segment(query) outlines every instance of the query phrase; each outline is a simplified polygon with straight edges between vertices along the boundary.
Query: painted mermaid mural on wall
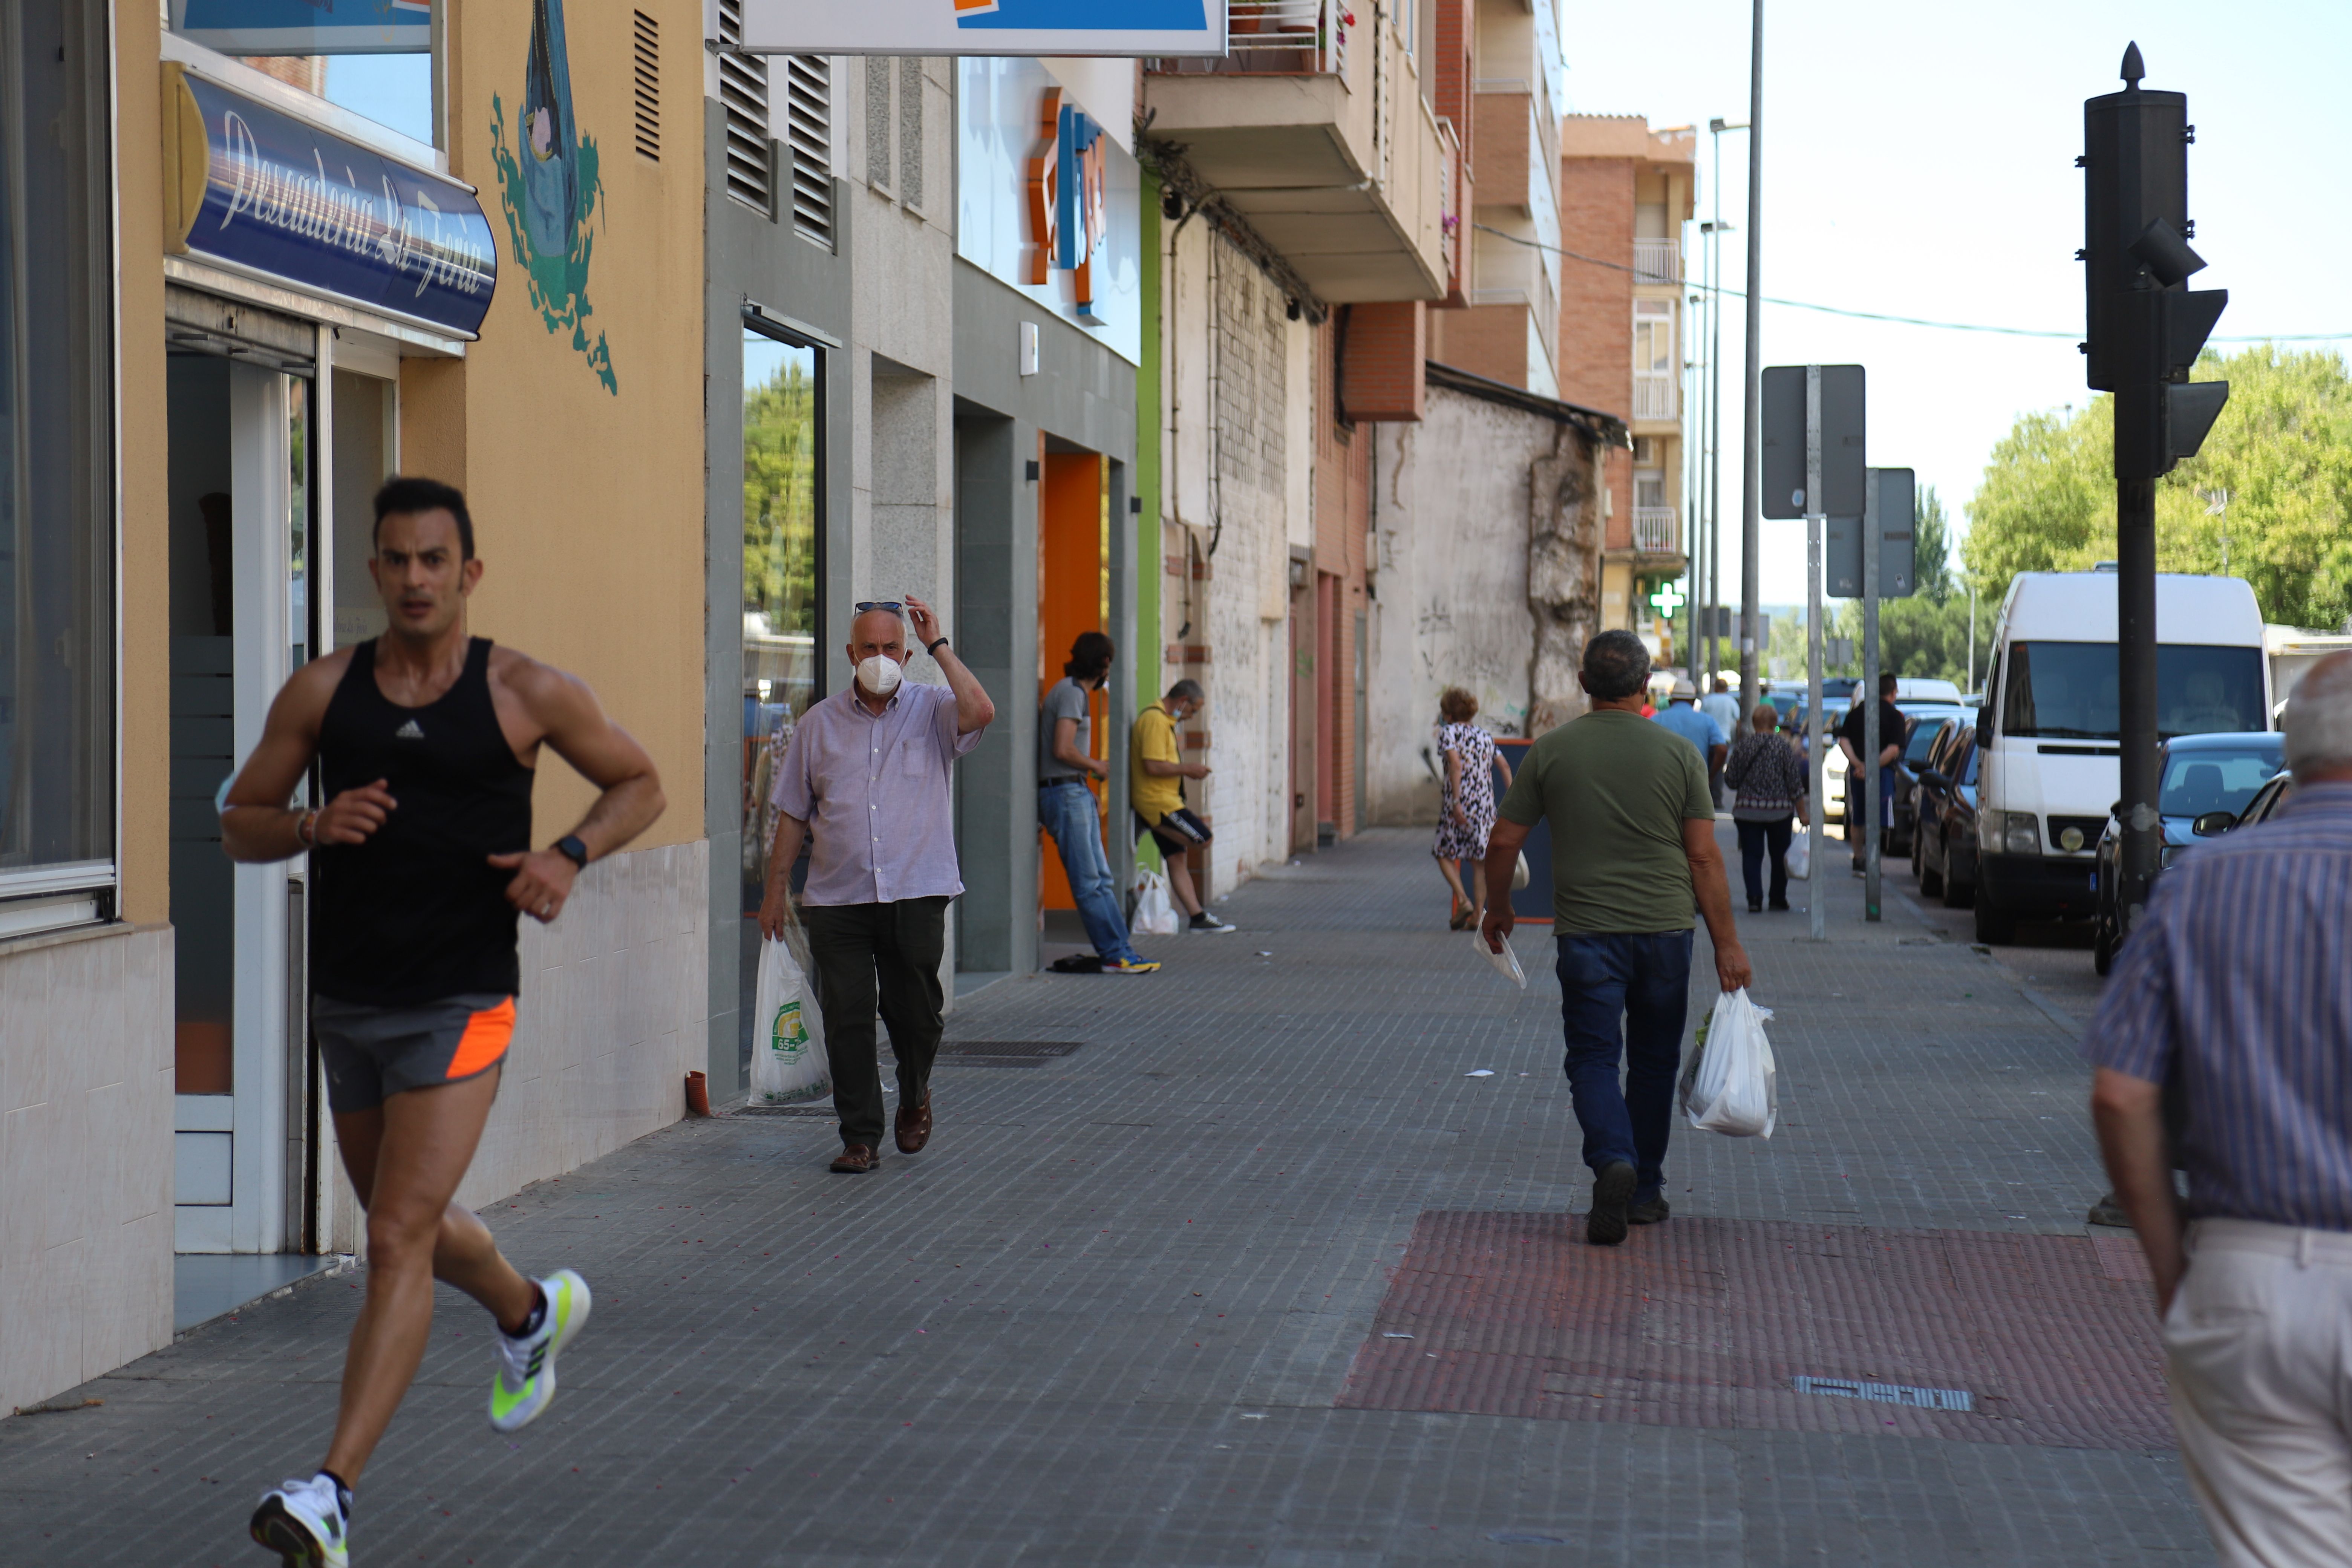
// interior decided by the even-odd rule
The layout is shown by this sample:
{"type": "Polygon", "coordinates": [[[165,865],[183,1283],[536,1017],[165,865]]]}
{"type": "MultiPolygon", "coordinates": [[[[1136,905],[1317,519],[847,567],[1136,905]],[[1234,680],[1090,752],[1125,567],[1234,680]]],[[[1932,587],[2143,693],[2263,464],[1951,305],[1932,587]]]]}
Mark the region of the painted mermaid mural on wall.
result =
{"type": "Polygon", "coordinates": [[[586,293],[594,235],[590,220],[603,194],[595,141],[578,133],[573,112],[562,0],[533,0],[533,24],[523,92],[519,145],[509,146],[503,100],[493,94],[492,153],[513,249],[527,279],[530,299],[551,333],[571,329],[572,347],[583,353],[607,392],[618,394],[605,334],[597,332],[592,344],[585,324],[593,310],[586,293]]]}

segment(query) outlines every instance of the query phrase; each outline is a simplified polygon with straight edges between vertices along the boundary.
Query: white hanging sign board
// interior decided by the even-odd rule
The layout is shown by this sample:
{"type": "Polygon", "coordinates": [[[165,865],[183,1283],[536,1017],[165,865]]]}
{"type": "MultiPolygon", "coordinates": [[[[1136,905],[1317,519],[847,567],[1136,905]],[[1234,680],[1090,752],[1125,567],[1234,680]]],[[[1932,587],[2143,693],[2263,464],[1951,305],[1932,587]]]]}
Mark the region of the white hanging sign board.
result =
{"type": "Polygon", "coordinates": [[[740,43],[730,46],[745,53],[1021,57],[1222,57],[1226,51],[1224,0],[866,0],[850,6],[835,0],[743,0],[740,43]]]}

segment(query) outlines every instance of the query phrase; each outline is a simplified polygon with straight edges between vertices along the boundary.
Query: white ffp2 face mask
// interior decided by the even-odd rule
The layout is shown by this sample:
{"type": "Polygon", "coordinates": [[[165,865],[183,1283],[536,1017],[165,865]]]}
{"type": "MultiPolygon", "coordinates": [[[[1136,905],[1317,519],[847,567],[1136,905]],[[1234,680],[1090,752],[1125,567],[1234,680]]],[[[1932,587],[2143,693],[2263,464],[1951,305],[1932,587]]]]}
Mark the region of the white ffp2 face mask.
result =
{"type": "Polygon", "coordinates": [[[883,655],[874,655],[859,662],[856,671],[858,681],[867,691],[877,697],[888,697],[902,681],[902,669],[898,662],[883,655]]]}

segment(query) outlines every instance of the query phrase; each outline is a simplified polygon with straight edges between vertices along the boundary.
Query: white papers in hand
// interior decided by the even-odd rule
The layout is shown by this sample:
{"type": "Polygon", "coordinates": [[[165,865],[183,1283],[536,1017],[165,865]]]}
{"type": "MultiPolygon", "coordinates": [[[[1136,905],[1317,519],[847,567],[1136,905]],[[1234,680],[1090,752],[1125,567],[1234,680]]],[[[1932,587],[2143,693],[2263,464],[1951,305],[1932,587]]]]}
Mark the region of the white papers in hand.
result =
{"type": "Polygon", "coordinates": [[[1526,974],[1507,935],[1503,940],[1501,952],[1489,950],[1484,932],[1474,932],[1474,942],[1478,952],[1487,958],[1498,973],[1524,991],[1527,984],[1526,974]]]}

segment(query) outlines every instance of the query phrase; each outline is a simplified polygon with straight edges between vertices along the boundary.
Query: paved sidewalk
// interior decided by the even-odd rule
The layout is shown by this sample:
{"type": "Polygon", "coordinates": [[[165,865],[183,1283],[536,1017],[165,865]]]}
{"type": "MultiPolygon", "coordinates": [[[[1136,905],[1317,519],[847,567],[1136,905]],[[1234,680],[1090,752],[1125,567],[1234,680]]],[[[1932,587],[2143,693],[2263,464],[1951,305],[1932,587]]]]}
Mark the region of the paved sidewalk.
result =
{"type": "MultiPolygon", "coordinates": [[[[1676,1219],[1612,1252],[1575,1244],[1587,1186],[1562,1080],[1548,931],[1520,931],[1528,991],[1510,991],[1444,922],[1444,893],[1418,832],[1373,833],[1246,886],[1221,907],[1240,932],[1141,942],[1169,968],[1149,978],[1022,976],[964,1001],[950,1042],[1060,1043],[1067,1054],[942,1059],[932,1149],[855,1179],[824,1172],[836,1138],[821,1120],[741,1116],[679,1125],[485,1215],[520,1264],[582,1268],[597,1299],[549,1418],[510,1439],[487,1428],[488,1321],[446,1290],[423,1377],[360,1488],[353,1561],[381,1563],[1402,1568],[1402,1564],[2201,1563],[2211,1561],[2176,1460],[2149,1415],[2145,1289],[2079,1223],[2099,1180],[2074,1047],[2001,969],[1904,913],[1864,934],[1857,883],[1831,878],[1832,943],[1806,943],[1803,911],[1743,922],[1781,1065],[1783,1121],[1769,1143],[1679,1133],[1667,1171],[1676,1219]],[[1909,1411],[1791,1392],[1785,1371],[1975,1389],[1975,1412],[1909,1411]],[[2042,1312],[2030,1336],[2000,1321],[2008,1301],[2042,1312]]],[[[316,1462],[357,1291],[350,1277],[307,1283],[72,1394],[103,1405],[0,1422],[0,1535],[17,1564],[260,1563],[241,1526],[262,1487],[316,1462]]]]}

